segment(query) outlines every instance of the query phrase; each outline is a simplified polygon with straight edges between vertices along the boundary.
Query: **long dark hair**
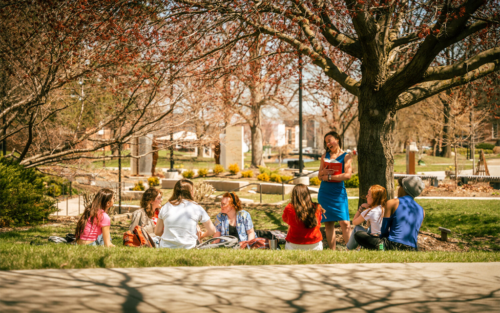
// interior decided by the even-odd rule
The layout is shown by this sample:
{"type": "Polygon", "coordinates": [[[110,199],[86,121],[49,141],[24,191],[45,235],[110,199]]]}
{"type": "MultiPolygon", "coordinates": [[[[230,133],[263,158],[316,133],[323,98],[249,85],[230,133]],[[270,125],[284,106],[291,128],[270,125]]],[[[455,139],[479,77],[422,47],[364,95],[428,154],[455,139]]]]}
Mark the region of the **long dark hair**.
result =
{"type": "Polygon", "coordinates": [[[156,200],[156,198],[160,193],[161,195],[161,191],[153,187],[151,187],[145,191],[142,197],[140,204],[141,208],[143,208],[149,218],[152,218],[154,214],[154,210],[151,203],[156,200]]]}
{"type": "Polygon", "coordinates": [[[331,131],[324,135],[324,147],[327,152],[329,152],[329,150],[327,146],[326,139],[327,136],[332,136],[336,139],[338,140],[339,147],[342,148],[342,140],[339,134],[335,131],[331,131]]]}
{"type": "Polygon", "coordinates": [[[91,204],[87,207],[85,209],[76,226],[75,235],[76,239],[79,239],[85,228],[87,222],[90,217],[90,223],[93,225],[98,224],[102,216],[99,214],[101,209],[106,211],[107,203],[113,199],[114,191],[105,188],[100,190],[95,196],[91,204]]]}
{"type": "Polygon", "coordinates": [[[193,195],[193,190],[194,186],[192,182],[189,180],[185,179],[181,179],[175,184],[172,196],[169,200],[170,203],[176,206],[180,204],[183,200],[188,200],[194,202],[193,195]]]}
{"type": "Polygon", "coordinates": [[[304,223],[305,228],[313,228],[317,226],[318,222],[316,217],[316,213],[318,209],[323,211],[321,207],[317,204],[313,203],[310,194],[309,189],[303,184],[297,184],[292,191],[291,202],[293,206],[296,213],[297,218],[304,223]]]}

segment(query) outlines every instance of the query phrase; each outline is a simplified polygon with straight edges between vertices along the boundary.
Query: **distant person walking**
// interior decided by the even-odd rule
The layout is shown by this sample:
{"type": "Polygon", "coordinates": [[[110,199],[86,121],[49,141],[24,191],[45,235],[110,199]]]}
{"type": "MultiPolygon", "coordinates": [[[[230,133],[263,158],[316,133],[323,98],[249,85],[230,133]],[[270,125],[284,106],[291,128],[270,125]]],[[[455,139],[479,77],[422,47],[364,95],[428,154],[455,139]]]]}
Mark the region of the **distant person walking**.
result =
{"type": "Polygon", "coordinates": [[[324,145],[326,152],[322,157],[318,177],[322,181],[318,195],[318,201],[321,206],[326,212],[322,221],[325,225],[325,231],[329,248],[335,250],[336,246],[335,235],[335,222],[338,221],[341,227],[344,240],[346,244],[349,240],[351,232],[347,193],[345,188],[344,181],[350,179],[352,174],[352,166],[351,168],[352,157],[341,149],[342,143],[341,138],[337,132],[331,131],[324,136],[324,145]],[[328,161],[335,160],[342,164],[342,170],[340,174],[335,175],[333,170],[327,169],[328,161]]]}

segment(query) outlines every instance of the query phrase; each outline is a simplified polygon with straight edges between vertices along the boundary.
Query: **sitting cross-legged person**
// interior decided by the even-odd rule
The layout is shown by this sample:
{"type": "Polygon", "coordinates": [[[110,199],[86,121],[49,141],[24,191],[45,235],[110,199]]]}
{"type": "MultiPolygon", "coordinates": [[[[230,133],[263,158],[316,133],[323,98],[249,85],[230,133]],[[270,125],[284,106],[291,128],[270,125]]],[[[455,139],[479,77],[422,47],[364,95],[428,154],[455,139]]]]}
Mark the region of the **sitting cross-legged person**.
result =
{"type": "Polygon", "coordinates": [[[404,178],[399,180],[398,198],[390,200],[387,203],[382,224],[380,238],[371,236],[365,232],[356,232],[355,239],[362,247],[373,250],[379,249],[381,242],[385,250],[418,250],[417,242],[419,230],[423,222],[425,215],[423,208],[413,198],[419,196],[426,186],[419,177],[414,176],[404,178]]]}
{"type": "Polygon", "coordinates": [[[322,214],[326,211],[317,203],[312,202],[309,190],[304,184],[297,184],[292,191],[291,201],[285,208],[282,217],[283,221],[289,225],[289,230],[286,239],[285,250],[323,250],[322,238],[323,239],[320,229],[322,216],[322,214]]]}
{"type": "MultiPolygon", "coordinates": [[[[256,238],[255,232],[251,216],[248,212],[242,209],[241,201],[237,195],[231,192],[223,194],[221,201],[221,212],[216,216],[215,221],[216,232],[214,237],[217,237],[230,235],[236,237],[239,242],[244,241],[249,241],[256,238]]],[[[219,239],[212,243],[219,243],[219,239]]]]}
{"type": "Polygon", "coordinates": [[[206,237],[211,236],[215,233],[215,228],[210,218],[204,209],[194,201],[193,194],[193,184],[190,180],[182,179],[175,184],[172,196],[166,204],[160,210],[155,231],[156,235],[161,236],[160,248],[172,248],[191,249],[196,246],[197,240],[201,241],[201,239],[206,237]],[[205,232],[200,231],[198,223],[202,223],[206,230],[205,232]]]}
{"type": "Polygon", "coordinates": [[[353,218],[353,225],[355,226],[351,234],[349,241],[346,246],[347,250],[353,250],[357,248],[358,244],[355,239],[355,234],[360,231],[368,233],[371,237],[379,237],[384,213],[384,209],[387,201],[387,193],[385,188],[379,185],[373,185],[369,190],[366,199],[367,199],[367,203],[362,204],[353,218]],[[367,230],[361,224],[366,221],[369,222],[370,226],[367,230]]]}

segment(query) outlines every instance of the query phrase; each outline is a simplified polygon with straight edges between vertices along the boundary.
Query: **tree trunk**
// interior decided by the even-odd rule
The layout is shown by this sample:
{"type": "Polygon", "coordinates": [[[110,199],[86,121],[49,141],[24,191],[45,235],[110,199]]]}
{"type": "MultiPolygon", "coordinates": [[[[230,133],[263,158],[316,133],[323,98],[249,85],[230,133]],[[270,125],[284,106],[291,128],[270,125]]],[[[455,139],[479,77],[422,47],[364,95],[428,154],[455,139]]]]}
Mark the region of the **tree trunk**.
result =
{"type": "Polygon", "coordinates": [[[251,131],[252,151],[252,167],[265,166],[265,164],[263,160],[263,149],[262,132],[261,128],[259,123],[259,125],[254,125],[250,126],[251,131]]]}
{"type": "Polygon", "coordinates": [[[359,192],[359,205],[367,201],[362,197],[366,196],[370,187],[377,184],[386,188],[388,193],[388,198],[392,200],[394,193],[394,180],[393,169],[394,163],[392,147],[394,123],[394,113],[385,108],[393,106],[380,98],[377,99],[377,95],[365,90],[361,94],[359,98],[359,115],[360,129],[358,148],[358,167],[360,183],[359,192]]]}
{"type": "Polygon", "coordinates": [[[451,139],[452,141],[451,134],[450,119],[451,109],[450,104],[446,101],[442,101],[443,105],[444,120],[443,131],[443,140],[442,157],[449,158],[451,157],[451,139]]]}

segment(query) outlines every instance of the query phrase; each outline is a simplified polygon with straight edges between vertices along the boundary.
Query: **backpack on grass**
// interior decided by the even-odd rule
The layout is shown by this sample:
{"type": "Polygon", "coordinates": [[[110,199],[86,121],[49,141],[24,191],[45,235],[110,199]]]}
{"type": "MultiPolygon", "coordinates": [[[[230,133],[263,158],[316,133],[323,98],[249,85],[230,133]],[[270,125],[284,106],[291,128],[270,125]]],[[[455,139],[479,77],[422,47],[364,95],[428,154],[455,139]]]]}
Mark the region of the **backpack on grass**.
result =
{"type": "Polygon", "coordinates": [[[123,236],[123,242],[124,246],[135,247],[147,247],[151,248],[151,247],[155,248],[157,246],[151,237],[147,232],[143,230],[141,226],[136,226],[132,232],[130,231],[126,231],[123,236]]]}
{"type": "Polygon", "coordinates": [[[216,237],[208,240],[196,246],[195,249],[208,249],[221,248],[225,248],[240,249],[240,247],[238,243],[238,239],[236,237],[227,235],[229,236],[226,236],[216,237]],[[220,243],[212,244],[212,242],[213,242],[220,239],[220,243]]]}

